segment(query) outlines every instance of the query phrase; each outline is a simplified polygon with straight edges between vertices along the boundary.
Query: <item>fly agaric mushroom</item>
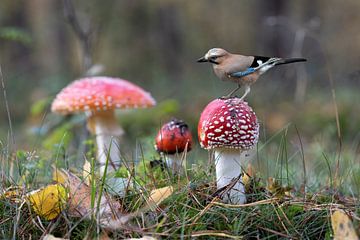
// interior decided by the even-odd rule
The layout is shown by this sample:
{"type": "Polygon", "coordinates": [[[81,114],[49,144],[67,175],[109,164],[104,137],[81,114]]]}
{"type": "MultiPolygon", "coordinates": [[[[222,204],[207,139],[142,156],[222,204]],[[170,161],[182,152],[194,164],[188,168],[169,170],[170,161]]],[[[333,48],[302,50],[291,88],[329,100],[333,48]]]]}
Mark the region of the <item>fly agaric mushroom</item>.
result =
{"type": "Polygon", "coordinates": [[[192,146],[192,136],[187,124],[183,120],[173,119],[171,121],[163,125],[157,135],[155,139],[155,148],[160,154],[164,155],[167,166],[170,168],[172,173],[179,174],[183,171],[183,162],[184,164],[182,153],[185,151],[190,151],[192,146]]]}
{"type": "Polygon", "coordinates": [[[120,165],[120,157],[119,144],[116,138],[123,134],[123,130],[118,124],[115,118],[114,109],[148,108],[157,104],[150,94],[134,84],[118,78],[102,77],[90,77],[74,81],[63,89],[56,97],[52,104],[51,109],[54,112],[66,115],[81,112],[85,112],[87,116],[87,125],[90,132],[96,135],[97,151],[101,175],[104,171],[107,158],[107,154],[109,150],[109,171],[116,170],[120,165]]]}
{"type": "Polygon", "coordinates": [[[237,203],[241,204],[246,202],[244,187],[241,175],[241,163],[244,156],[243,152],[250,149],[255,146],[258,140],[259,130],[259,125],[255,114],[247,103],[238,98],[229,98],[227,99],[217,99],[209,103],[202,112],[198,126],[198,135],[201,146],[208,150],[213,149],[214,153],[216,169],[217,188],[221,189],[227,186],[230,188],[230,183],[234,183],[233,187],[228,192],[224,199],[233,203],[237,203]],[[239,177],[237,182],[232,182],[239,177]]]}

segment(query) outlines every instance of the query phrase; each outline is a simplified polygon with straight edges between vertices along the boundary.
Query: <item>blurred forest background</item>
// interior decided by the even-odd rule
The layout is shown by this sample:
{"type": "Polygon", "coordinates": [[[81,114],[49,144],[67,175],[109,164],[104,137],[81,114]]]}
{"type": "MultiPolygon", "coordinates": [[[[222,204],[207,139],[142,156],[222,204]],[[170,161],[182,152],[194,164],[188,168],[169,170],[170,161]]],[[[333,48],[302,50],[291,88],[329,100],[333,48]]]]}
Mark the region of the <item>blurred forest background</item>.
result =
{"type": "MultiPolygon", "coordinates": [[[[234,88],[233,84],[219,81],[214,75],[210,65],[196,63],[196,59],[202,56],[210,48],[221,47],[231,52],[247,55],[257,55],[287,57],[304,57],[308,59],[308,63],[283,66],[268,72],[252,88],[247,100],[256,112],[261,122],[263,144],[291,124],[286,133],[290,144],[289,151],[301,159],[299,140],[301,136],[306,161],[310,162],[325,152],[334,157],[339,149],[338,133],[331,80],[336,94],[336,102],[339,112],[343,157],[359,163],[360,119],[359,111],[360,61],[360,0],[337,1],[333,0],[280,0],[254,1],[233,0],[221,1],[199,0],[136,0],[121,1],[113,0],[77,0],[72,2],[81,27],[84,31],[86,41],[81,41],[64,14],[63,1],[47,0],[2,0],[0,6],[0,60],[15,141],[11,149],[42,150],[42,145],[38,140],[44,140],[56,126],[61,126],[63,118],[49,112],[49,106],[56,93],[72,81],[83,76],[94,64],[98,70],[97,74],[122,78],[134,82],[151,93],[159,104],[154,110],[138,110],[133,113],[119,113],[120,119],[132,144],[143,137],[150,147],[159,125],[174,116],[188,122],[195,136],[198,118],[205,105],[213,99],[224,95],[234,88]]],[[[1,90],[0,99],[0,139],[3,145],[8,142],[10,131],[5,99],[1,90]]],[[[80,123],[77,129],[84,129],[80,123]]],[[[321,171],[324,165],[318,165],[321,171]]]]}

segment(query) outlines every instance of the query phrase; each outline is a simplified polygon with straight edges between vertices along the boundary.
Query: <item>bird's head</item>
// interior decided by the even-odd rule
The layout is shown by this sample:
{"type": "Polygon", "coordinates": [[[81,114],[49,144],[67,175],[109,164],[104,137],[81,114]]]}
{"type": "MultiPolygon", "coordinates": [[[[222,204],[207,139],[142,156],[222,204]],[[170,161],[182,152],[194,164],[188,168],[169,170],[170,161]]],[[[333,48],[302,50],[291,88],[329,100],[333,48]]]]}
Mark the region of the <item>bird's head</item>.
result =
{"type": "Polygon", "coordinates": [[[213,48],[209,50],[204,56],[197,60],[197,62],[209,62],[215,64],[221,64],[221,63],[229,54],[227,51],[221,48],[213,48]]]}

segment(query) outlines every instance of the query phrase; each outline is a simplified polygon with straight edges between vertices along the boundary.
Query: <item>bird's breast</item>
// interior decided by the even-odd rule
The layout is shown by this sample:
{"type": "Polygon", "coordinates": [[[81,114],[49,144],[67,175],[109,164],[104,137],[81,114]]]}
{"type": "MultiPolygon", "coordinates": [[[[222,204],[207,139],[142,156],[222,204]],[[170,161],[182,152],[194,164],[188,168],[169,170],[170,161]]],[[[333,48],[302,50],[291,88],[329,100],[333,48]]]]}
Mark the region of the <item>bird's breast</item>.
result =
{"type": "Polygon", "coordinates": [[[213,70],[214,68],[214,72],[217,77],[223,81],[232,81],[231,77],[229,77],[227,73],[220,67],[218,65],[214,65],[213,70]]]}

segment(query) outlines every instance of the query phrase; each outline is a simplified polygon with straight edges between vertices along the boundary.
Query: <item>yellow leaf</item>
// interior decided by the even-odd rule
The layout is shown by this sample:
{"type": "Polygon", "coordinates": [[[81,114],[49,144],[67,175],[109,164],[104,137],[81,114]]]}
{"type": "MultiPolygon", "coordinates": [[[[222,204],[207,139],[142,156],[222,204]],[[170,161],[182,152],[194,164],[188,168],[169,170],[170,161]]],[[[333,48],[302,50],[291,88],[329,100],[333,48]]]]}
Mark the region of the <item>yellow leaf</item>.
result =
{"type": "Polygon", "coordinates": [[[334,240],[357,240],[359,239],[356,233],[353,225],[351,221],[347,215],[343,212],[339,210],[337,210],[331,214],[331,219],[332,227],[334,234],[334,240]]]}
{"type": "Polygon", "coordinates": [[[2,193],[1,192],[0,199],[7,199],[11,201],[19,203],[22,202],[22,190],[18,187],[11,187],[7,189],[2,193]]]}
{"type": "Polygon", "coordinates": [[[153,210],[163,201],[170,196],[173,192],[173,187],[171,186],[167,186],[162,188],[152,190],[149,197],[146,201],[147,203],[147,207],[153,210]]]}
{"type": "Polygon", "coordinates": [[[53,174],[53,180],[57,182],[58,183],[65,184],[68,178],[67,174],[61,169],[54,169],[53,174]]]}
{"type": "Polygon", "coordinates": [[[66,189],[62,185],[58,184],[52,184],[54,185],[49,185],[43,188],[30,192],[27,197],[31,204],[34,210],[38,215],[43,217],[48,220],[51,220],[57,217],[65,206],[66,202],[66,189]]]}
{"type": "Polygon", "coordinates": [[[246,170],[246,173],[243,174],[243,180],[242,178],[243,183],[245,186],[245,188],[249,188],[251,177],[255,176],[254,175],[255,170],[254,170],[253,166],[249,163],[246,170]]]}

